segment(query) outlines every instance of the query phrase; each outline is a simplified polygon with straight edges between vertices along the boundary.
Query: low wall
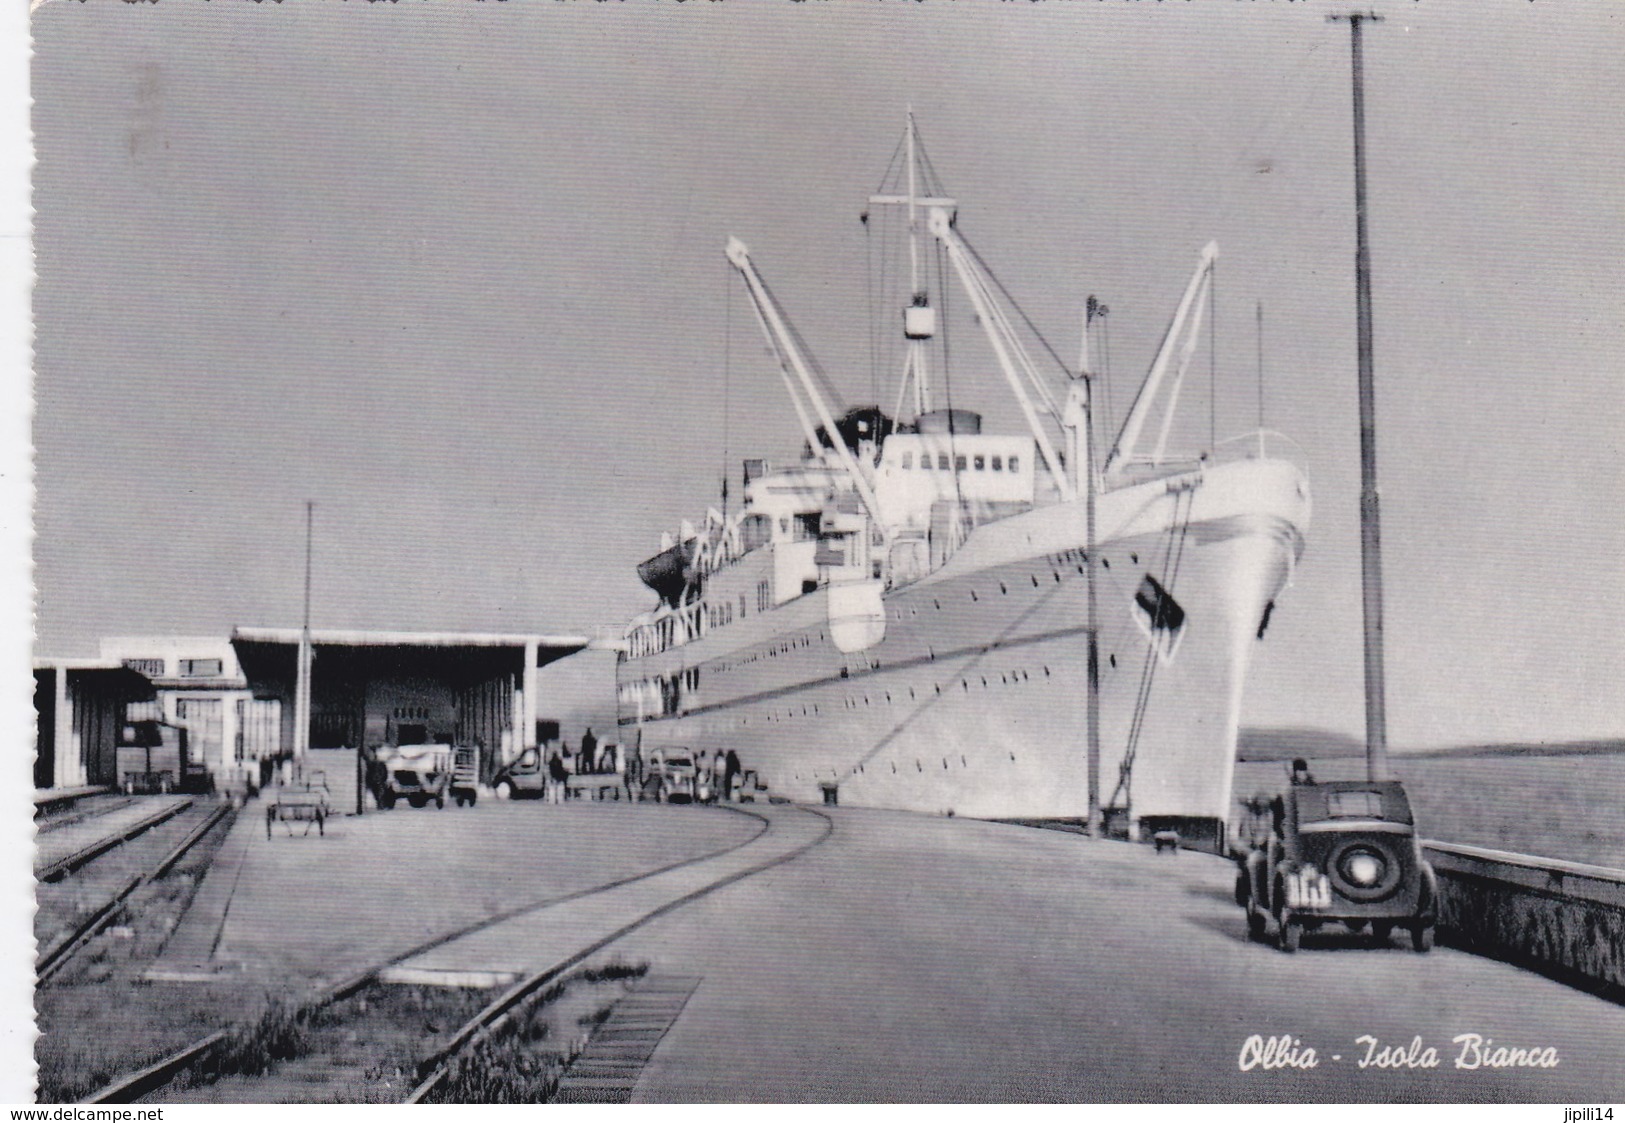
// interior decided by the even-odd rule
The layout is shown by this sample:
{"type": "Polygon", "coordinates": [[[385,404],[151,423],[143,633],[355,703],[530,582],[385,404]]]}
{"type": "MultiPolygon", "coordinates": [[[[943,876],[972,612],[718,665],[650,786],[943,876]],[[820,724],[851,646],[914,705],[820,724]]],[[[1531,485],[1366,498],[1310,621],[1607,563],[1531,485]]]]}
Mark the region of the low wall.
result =
{"type": "Polygon", "coordinates": [[[1423,850],[1438,876],[1440,894],[1438,923],[1441,936],[1460,947],[1516,962],[1603,992],[1616,999],[1625,998],[1625,871],[1460,845],[1426,842],[1423,850]]]}

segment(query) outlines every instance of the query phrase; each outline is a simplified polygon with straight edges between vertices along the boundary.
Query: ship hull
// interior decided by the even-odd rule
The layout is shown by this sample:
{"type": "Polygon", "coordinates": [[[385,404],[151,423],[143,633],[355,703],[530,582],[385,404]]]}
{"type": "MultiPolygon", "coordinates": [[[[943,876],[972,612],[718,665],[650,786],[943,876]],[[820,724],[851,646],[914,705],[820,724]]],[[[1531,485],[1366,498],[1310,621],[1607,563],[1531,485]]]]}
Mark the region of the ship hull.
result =
{"type": "MultiPolygon", "coordinates": [[[[657,654],[620,663],[622,685],[694,669],[696,688],[677,715],[622,712],[624,733],[647,753],[662,744],[736,755],[778,794],[794,799],[1000,819],[1082,818],[1087,815],[1087,595],[1083,502],[1046,507],[978,528],[945,566],[926,579],[885,592],[885,636],[862,653],[842,654],[830,641],[827,590],[820,590],[657,654]]],[[[1252,459],[1106,493],[1099,500],[1100,727],[1102,796],[1137,820],[1222,822],[1227,818],[1243,683],[1270,607],[1302,550],[1309,512],[1308,489],[1299,470],[1284,461],[1252,459]],[[1155,585],[1168,597],[1148,608],[1145,593],[1155,585]]]]}

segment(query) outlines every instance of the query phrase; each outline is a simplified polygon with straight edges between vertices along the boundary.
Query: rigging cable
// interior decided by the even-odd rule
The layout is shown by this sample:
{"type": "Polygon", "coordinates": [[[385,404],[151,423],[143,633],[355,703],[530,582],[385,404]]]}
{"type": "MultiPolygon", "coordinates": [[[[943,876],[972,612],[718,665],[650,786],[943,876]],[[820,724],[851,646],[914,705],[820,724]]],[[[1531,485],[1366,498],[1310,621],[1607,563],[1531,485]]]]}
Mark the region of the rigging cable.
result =
{"type": "Polygon", "coordinates": [[[1217,312],[1216,308],[1217,260],[1209,266],[1208,301],[1209,305],[1210,381],[1209,409],[1210,415],[1210,438],[1208,448],[1210,456],[1216,447],[1216,324],[1217,312]]]}
{"type": "Polygon", "coordinates": [[[860,218],[865,230],[866,262],[866,317],[868,329],[869,359],[871,394],[878,400],[877,384],[878,372],[876,305],[874,297],[874,258],[873,233],[870,223],[870,214],[866,209],[860,218]]]}
{"type": "Polygon", "coordinates": [[[1263,330],[1264,318],[1262,302],[1260,299],[1256,305],[1257,378],[1258,429],[1261,435],[1260,440],[1262,446],[1262,435],[1265,425],[1264,392],[1264,353],[1263,330]]]}
{"type": "Polygon", "coordinates": [[[1102,325],[1102,363],[1104,379],[1103,384],[1105,403],[1105,416],[1102,434],[1115,433],[1115,421],[1111,393],[1111,358],[1109,328],[1109,312],[1101,317],[1102,325]]]}
{"type": "Polygon", "coordinates": [[[724,260],[725,306],[724,358],[724,382],[723,391],[721,501],[723,518],[726,525],[728,513],[730,452],[729,445],[730,392],[731,384],[731,314],[733,266],[724,260]]]}
{"type": "MultiPolygon", "coordinates": [[[[1130,806],[1132,772],[1148,709],[1158,663],[1158,646],[1154,634],[1148,634],[1147,649],[1124,755],[1119,767],[1119,781],[1106,806],[1115,806],[1119,795],[1123,796],[1125,809],[1130,806]]],[[[1173,517],[1170,522],[1162,572],[1163,590],[1172,598],[1181,566],[1194,500],[1194,487],[1185,487],[1175,494],[1173,517]]],[[[1156,626],[1154,620],[1148,633],[1156,626]]]]}
{"type": "MultiPolygon", "coordinates": [[[[956,504],[956,518],[959,522],[962,534],[968,533],[964,527],[965,505],[962,487],[962,474],[958,467],[958,454],[955,440],[957,425],[951,388],[951,379],[946,360],[946,339],[944,336],[944,358],[943,379],[944,395],[948,411],[948,424],[950,467],[952,471],[956,504]]],[[[937,242],[935,255],[937,267],[939,296],[947,293],[945,252],[941,244],[937,242]]],[[[957,550],[963,538],[953,546],[957,550]]]]}

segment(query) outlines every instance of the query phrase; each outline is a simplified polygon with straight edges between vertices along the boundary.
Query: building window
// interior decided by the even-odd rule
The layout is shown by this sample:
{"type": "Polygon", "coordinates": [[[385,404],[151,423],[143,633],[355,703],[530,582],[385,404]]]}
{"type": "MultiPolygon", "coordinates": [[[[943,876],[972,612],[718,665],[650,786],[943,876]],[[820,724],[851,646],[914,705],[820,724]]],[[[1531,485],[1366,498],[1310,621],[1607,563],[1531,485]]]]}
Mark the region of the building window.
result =
{"type": "Polygon", "coordinates": [[[165,671],[165,661],[161,658],[134,658],[122,660],[124,666],[149,677],[155,677],[162,676],[165,671]]]}
{"type": "Polygon", "coordinates": [[[966,469],[967,461],[965,455],[956,455],[954,459],[954,470],[957,472],[962,472],[966,469]]]}
{"type": "Polygon", "coordinates": [[[223,670],[223,661],[217,657],[210,659],[184,659],[180,661],[180,677],[217,677],[221,675],[223,670]]]}
{"type": "Polygon", "coordinates": [[[1019,473],[1020,469],[1018,456],[1011,455],[1008,459],[1008,470],[1012,473],[1019,473]]]}
{"type": "Polygon", "coordinates": [[[922,452],[920,459],[920,470],[932,470],[932,464],[931,455],[927,452],[922,452]]]}
{"type": "Polygon", "coordinates": [[[913,468],[913,456],[912,452],[903,452],[901,460],[901,468],[906,470],[913,468]]]}
{"type": "Polygon", "coordinates": [[[973,464],[974,470],[979,471],[985,470],[985,457],[982,455],[976,455],[973,460],[973,464]]]}
{"type": "Polygon", "coordinates": [[[994,454],[991,458],[991,470],[996,471],[1002,471],[1003,467],[1002,456],[994,454]]]}

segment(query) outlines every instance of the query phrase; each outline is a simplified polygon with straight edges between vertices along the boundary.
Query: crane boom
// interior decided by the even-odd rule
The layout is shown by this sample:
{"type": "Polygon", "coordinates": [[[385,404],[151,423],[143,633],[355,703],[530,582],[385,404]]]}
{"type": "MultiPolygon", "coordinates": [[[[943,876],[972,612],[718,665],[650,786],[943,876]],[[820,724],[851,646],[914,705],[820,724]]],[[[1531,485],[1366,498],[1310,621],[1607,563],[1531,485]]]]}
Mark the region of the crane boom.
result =
{"type": "Polygon", "coordinates": [[[872,520],[889,544],[889,539],[876,497],[864,472],[840,436],[833,415],[818,388],[782,312],[768,290],[750,257],[748,247],[737,238],[730,238],[726,250],[727,258],[743,279],[767,341],[779,358],[781,368],[811,448],[817,453],[822,443],[794,390],[791,374],[822,425],[872,520]]]}

